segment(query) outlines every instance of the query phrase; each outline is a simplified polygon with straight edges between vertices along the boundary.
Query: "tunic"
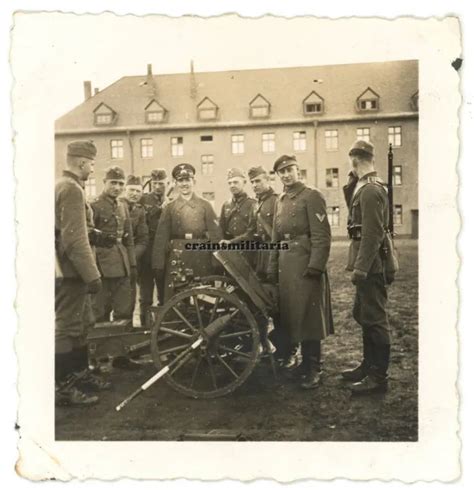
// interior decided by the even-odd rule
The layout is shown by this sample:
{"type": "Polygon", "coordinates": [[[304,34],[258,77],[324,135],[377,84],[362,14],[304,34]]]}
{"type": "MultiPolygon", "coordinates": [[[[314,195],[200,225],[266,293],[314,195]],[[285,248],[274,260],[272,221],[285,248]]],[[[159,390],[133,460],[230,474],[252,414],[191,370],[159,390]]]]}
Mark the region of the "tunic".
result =
{"type": "Polygon", "coordinates": [[[270,253],[268,273],[279,273],[280,322],[289,329],[291,340],[295,343],[307,340],[321,340],[334,331],[333,326],[329,284],[326,268],[330,250],[331,238],[330,226],[327,218],[325,200],[318,190],[307,187],[300,181],[289,188],[277,199],[275,209],[272,242],[281,241],[288,244],[289,249],[270,253]],[[308,267],[319,270],[323,273],[319,278],[302,276],[308,267]]]}

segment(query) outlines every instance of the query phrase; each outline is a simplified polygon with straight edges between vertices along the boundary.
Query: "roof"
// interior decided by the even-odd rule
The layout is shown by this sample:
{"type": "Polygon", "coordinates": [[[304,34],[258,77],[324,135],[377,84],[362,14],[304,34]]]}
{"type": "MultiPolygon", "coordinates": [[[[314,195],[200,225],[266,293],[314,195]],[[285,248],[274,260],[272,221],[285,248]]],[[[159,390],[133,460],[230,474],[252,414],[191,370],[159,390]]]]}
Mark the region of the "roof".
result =
{"type": "MultiPolygon", "coordinates": [[[[145,126],[145,107],[154,99],[168,110],[166,122],[148,126],[161,128],[176,126],[204,125],[198,118],[197,105],[207,97],[215,103],[219,110],[218,123],[249,123],[249,103],[259,94],[271,103],[271,116],[268,121],[307,120],[302,109],[303,100],[314,91],[324,100],[324,114],[312,117],[316,119],[346,119],[357,116],[356,101],[369,87],[380,96],[380,109],[377,114],[413,113],[412,97],[418,90],[418,62],[414,60],[389,62],[245,70],[152,75],[156,91],[155,95],[147,76],[125,76],[101,91],[58,119],[55,127],[57,133],[82,130],[87,132],[94,128],[93,111],[103,102],[117,113],[116,128],[131,129],[145,126]]],[[[207,121],[206,125],[216,125],[207,121]]],[[[377,118],[373,112],[370,117],[377,118]]]]}

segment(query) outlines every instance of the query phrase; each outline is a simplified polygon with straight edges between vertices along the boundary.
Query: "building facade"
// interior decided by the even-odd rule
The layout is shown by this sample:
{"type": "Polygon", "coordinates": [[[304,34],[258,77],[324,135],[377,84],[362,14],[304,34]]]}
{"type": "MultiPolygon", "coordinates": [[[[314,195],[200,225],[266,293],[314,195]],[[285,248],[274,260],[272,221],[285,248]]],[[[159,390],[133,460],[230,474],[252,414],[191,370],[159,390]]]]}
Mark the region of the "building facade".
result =
{"type": "MultiPolygon", "coordinates": [[[[103,90],[92,93],[90,82],[84,82],[85,98],[83,103],[57,120],[55,128],[56,174],[62,171],[67,144],[71,141],[83,138],[92,139],[98,148],[95,173],[86,185],[90,196],[101,192],[103,173],[107,165],[116,164],[147,181],[152,169],[163,166],[169,173],[176,164],[187,162],[196,167],[197,193],[211,201],[218,213],[224,200],[229,198],[226,180],[227,169],[231,167],[249,168],[260,164],[271,170],[274,161],[282,154],[293,154],[297,157],[304,180],[322,191],[326,199],[334,237],[345,237],[347,214],[342,191],[349,169],[348,150],[356,139],[370,140],[375,146],[377,168],[383,180],[387,178],[387,146],[392,143],[394,158],[394,212],[395,232],[399,235],[418,236],[418,64],[415,60],[379,63],[215,72],[153,75],[149,64],[147,75],[124,77],[103,90]]],[[[282,190],[277,178],[274,183],[277,190],[282,190]]]]}

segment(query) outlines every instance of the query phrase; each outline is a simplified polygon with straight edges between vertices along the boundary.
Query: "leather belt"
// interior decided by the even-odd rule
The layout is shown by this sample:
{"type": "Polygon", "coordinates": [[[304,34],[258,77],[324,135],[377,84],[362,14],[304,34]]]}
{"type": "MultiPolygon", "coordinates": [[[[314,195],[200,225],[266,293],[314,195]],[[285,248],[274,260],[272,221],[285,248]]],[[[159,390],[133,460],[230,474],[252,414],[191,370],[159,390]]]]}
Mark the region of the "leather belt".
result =
{"type": "Polygon", "coordinates": [[[291,234],[284,234],[283,236],[285,241],[298,240],[296,239],[306,238],[310,238],[310,235],[308,234],[293,235],[291,234]]]}

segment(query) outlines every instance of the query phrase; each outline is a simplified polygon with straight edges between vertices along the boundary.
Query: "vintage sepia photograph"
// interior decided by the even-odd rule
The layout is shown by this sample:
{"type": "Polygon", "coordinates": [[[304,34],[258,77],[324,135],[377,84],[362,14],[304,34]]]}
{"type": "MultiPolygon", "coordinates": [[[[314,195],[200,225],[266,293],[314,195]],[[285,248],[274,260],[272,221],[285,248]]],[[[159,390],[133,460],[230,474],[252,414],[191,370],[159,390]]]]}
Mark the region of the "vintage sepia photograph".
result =
{"type": "MultiPolygon", "coordinates": [[[[278,452],[284,443],[311,443],[314,453],[341,460],[360,452],[361,463],[343,470],[326,467],[320,477],[353,475],[405,477],[410,481],[426,467],[391,468],[393,457],[414,461],[416,451],[428,451],[434,469],[438,442],[456,453],[455,412],[456,406],[455,297],[429,291],[443,284],[430,282],[427,272],[435,259],[430,227],[448,217],[453,230],[446,229],[446,269],[455,274],[455,221],[443,213],[455,213],[455,188],[446,169],[444,202],[433,205],[435,180],[443,177],[427,173],[427,142],[442,135],[455,139],[457,92],[444,89],[456,85],[457,22],[397,21],[389,25],[378,19],[246,19],[233,15],[211,18],[56,14],[19,13],[15,20],[13,52],[18,140],[25,140],[28,115],[38,118],[40,131],[32,137],[47,146],[50,159],[41,177],[49,191],[30,195],[30,205],[43,209],[51,234],[35,235],[48,251],[36,265],[41,269],[36,294],[43,335],[37,339],[48,358],[41,387],[41,434],[67,465],[58,469],[59,478],[136,475],[133,457],[125,467],[108,470],[104,460],[127,454],[132,443],[141,462],[141,442],[156,443],[161,455],[183,450],[183,461],[222,447],[222,472],[231,453],[259,454],[257,442],[278,452]],[[361,37],[352,47],[321,48],[323,41],[351,31],[361,37]],[[24,95],[37,79],[43,112],[24,95]],[[444,100],[446,119],[433,131],[433,114],[438,114],[437,100],[444,100]],[[434,379],[443,345],[447,359],[436,387],[434,379]],[[67,35],[87,31],[88,37],[81,47],[67,35]],[[429,43],[446,38],[446,52],[429,43]],[[28,31],[33,27],[39,44],[34,48],[28,31]],[[231,40],[246,34],[247,40],[237,47],[231,40]],[[38,51],[38,62],[29,65],[32,49],[38,51]],[[438,308],[426,315],[426,305],[438,302],[438,308]],[[444,330],[444,336],[429,334],[429,329],[444,330]],[[304,32],[293,44],[283,40],[304,32]],[[266,34],[265,49],[258,39],[266,34]]],[[[296,466],[280,479],[285,480],[315,473],[296,466]]],[[[31,352],[33,337],[18,339],[24,353],[31,352]]],[[[176,476],[197,476],[191,466],[181,472],[167,467],[176,476]]],[[[249,467],[239,475],[275,475],[249,467]]],[[[141,477],[166,477],[171,473],[161,470],[141,477]]],[[[445,161],[455,163],[449,143],[445,161]]],[[[19,151],[18,161],[27,163],[26,155],[19,151]]],[[[20,316],[28,324],[24,302],[20,316]]]]}
{"type": "Polygon", "coordinates": [[[68,440],[282,440],[417,441],[418,277],[418,67],[417,60],[200,72],[192,59],[187,73],[155,74],[150,62],[140,74],[126,74],[106,87],[94,87],[93,80],[77,81],[76,91],[82,83],[85,100],[55,121],[56,218],[55,223],[59,276],[56,288],[56,438],[68,440]],[[167,372],[112,419],[106,415],[157,372],[167,372]],[[78,193],[81,186],[89,216],[87,237],[74,236],[86,218],[83,203],[79,209],[84,216],[75,216],[71,193],[78,193]],[[186,247],[207,241],[215,244],[214,251],[186,247]],[[273,241],[285,242],[287,250],[262,249],[273,241]],[[392,267],[397,251],[402,259],[400,275],[392,267]],[[131,427],[119,422],[130,417],[145,422],[131,427]],[[216,250],[227,243],[243,245],[244,249],[216,250]],[[105,419],[97,427],[89,424],[91,417],[105,419]],[[71,356],[78,365],[69,368],[71,356]]]}

